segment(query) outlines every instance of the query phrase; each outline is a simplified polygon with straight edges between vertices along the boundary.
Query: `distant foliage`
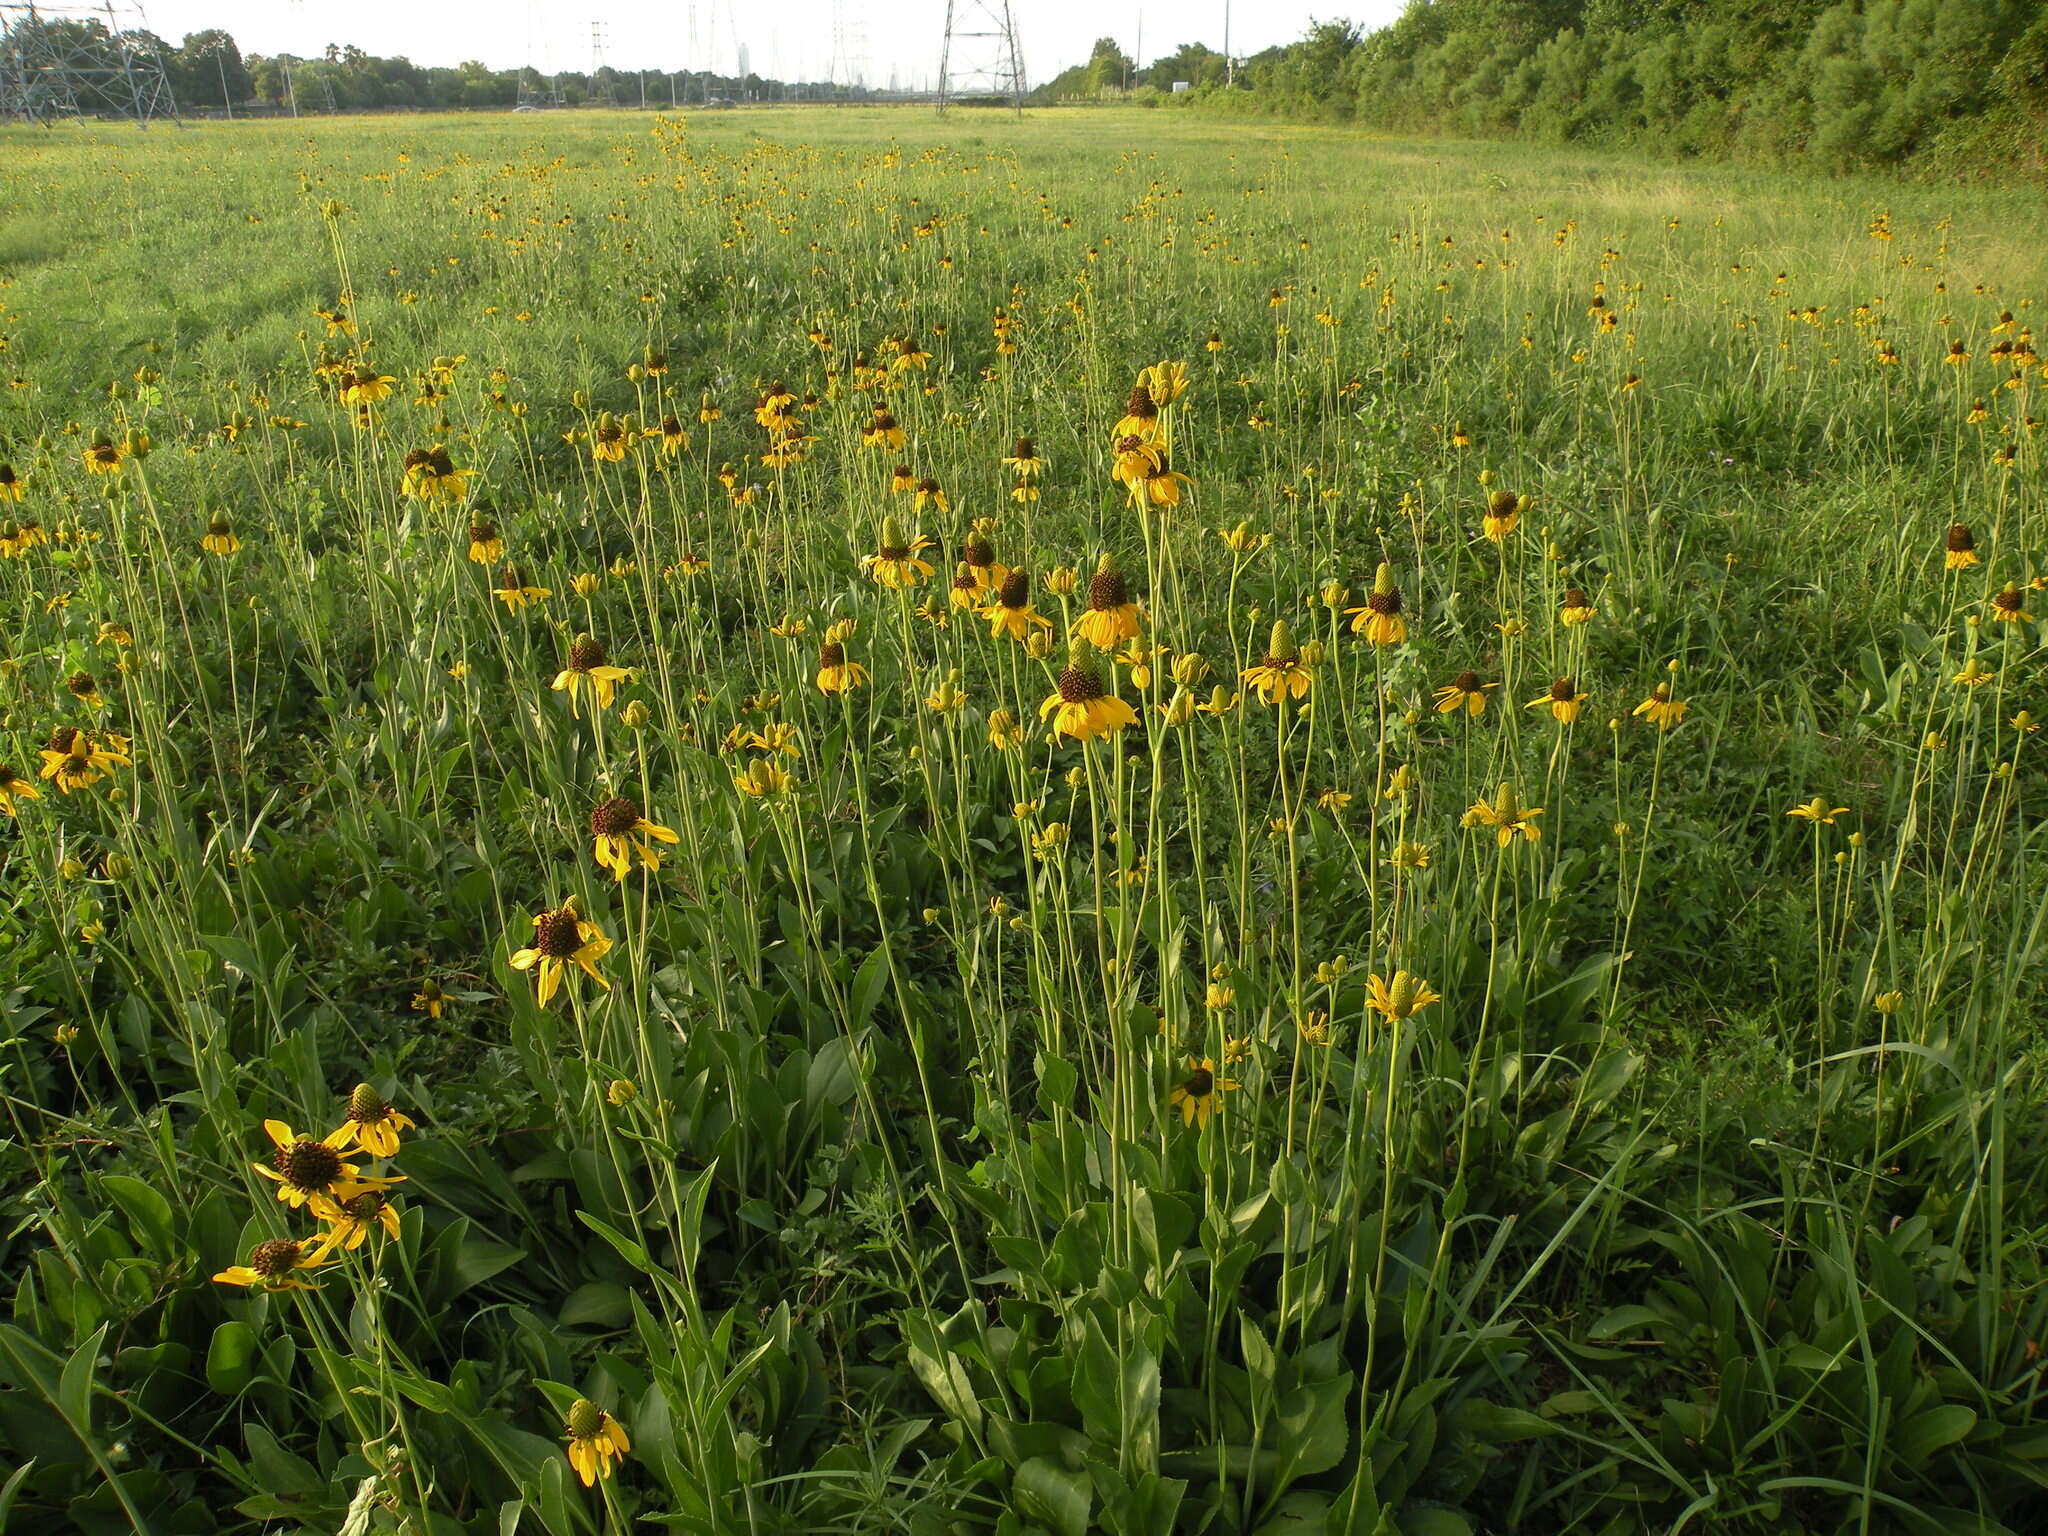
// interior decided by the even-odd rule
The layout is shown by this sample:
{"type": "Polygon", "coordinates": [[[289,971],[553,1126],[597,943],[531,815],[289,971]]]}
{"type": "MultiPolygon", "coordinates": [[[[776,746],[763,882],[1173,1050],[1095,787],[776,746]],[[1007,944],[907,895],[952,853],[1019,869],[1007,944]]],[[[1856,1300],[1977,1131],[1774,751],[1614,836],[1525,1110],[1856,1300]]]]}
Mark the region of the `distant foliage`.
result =
{"type": "Polygon", "coordinates": [[[1837,169],[1925,162],[1965,169],[1996,163],[2037,173],[2048,171],[2048,13],[2030,0],[1435,0],[1414,0],[1397,23],[1367,36],[1345,22],[1317,22],[1302,40],[1245,61],[1232,92],[1203,92],[1206,103],[1235,111],[1365,122],[1377,127],[1526,137],[1549,142],[1643,142],[1687,153],[1774,160],[1797,156],[1837,169]]]}

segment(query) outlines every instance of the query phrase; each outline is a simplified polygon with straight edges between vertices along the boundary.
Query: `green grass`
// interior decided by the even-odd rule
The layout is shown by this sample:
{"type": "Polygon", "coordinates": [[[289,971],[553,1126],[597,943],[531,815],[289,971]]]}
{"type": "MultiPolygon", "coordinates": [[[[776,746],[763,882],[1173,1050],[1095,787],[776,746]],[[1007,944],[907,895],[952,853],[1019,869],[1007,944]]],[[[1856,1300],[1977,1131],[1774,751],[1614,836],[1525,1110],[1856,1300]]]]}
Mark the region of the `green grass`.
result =
{"type": "Polygon", "coordinates": [[[0,825],[0,1272],[0,1511],[30,1530],[858,1532],[1990,1532],[2034,1529],[2048,1472],[2041,1388],[2043,923],[2040,627],[1992,620],[2003,587],[2044,617],[2043,371],[2027,336],[2048,268],[2021,199],[1127,112],[1011,118],[852,109],[655,118],[606,114],[0,131],[0,363],[0,454],[24,489],[1,528],[0,759],[42,790],[0,825]],[[325,1134],[359,1083],[415,1121],[381,1173],[396,1220],[285,1292],[209,1278],[332,1223],[277,1201],[266,1119],[325,1134]],[[1050,741],[1040,720],[1103,556],[1119,563],[1144,627],[1089,667],[1141,724],[1094,742],[1050,741]],[[1113,473],[1112,433],[1140,368],[1187,365],[1166,419],[1181,502],[1140,512],[1113,473]],[[1051,627],[1024,646],[948,599],[963,540],[976,519],[1051,627]],[[611,943],[548,1004],[512,958],[569,897],[611,943]],[[620,881],[592,858],[592,810],[619,796],[676,839],[620,881]],[[562,1454],[579,1398],[615,1414],[633,1450],[590,1492],[562,1454]],[[629,674],[608,709],[551,687],[585,633],[629,674]],[[1269,705],[1246,683],[1280,620],[1300,647],[1308,695],[1269,705]],[[66,793],[38,754],[64,725],[122,753],[66,793]],[[1404,596],[1405,641],[1373,646],[1351,626],[1382,565],[1404,596]],[[902,591],[872,581],[863,558],[925,535],[932,577],[902,591]],[[777,464],[753,407],[780,380],[807,441],[777,464]],[[502,564],[471,561],[472,521],[490,521],[539,601],[508,608],[502,564]],[[1471,813],[1507,785],[1543,836],[1506,845],[1471,813]],[[597,460],[595,436],[625,415],[689,433],[597,460]],[[1482,715],[1437,712],[1433,694],[1468,669],[1494,687],[1482,715]],[[822,693],[820,648],[833,624],[864,685],[822,693]],[[406,457],[439,446],[468,478],[424,496],[406,457]],[[1442,995],[1398,1019],[1371,1004],[1401,971],[1442,995]],[[1032,501],[1001,462],[1026,435],[1046,462],[1032,501]],[[394,380],[388,400],[344,404],[342,366],[394,380]],[[1528,705],[1566,677],[1585,699],[1572,725],[1528,705]],[[1634,712],[1663,683],[1690,711],[1667,732],[1634,712]],[[1499,491],[1530,499],[1499,544],[1480,525],[1499,491]],[[890,488],[898,462],[945,490],[945,507],[890,488]],[[1174,1094],[1230,1080],[1191,1126],[1174,1094]],[[862,446],[878,406],[907,444],[862,446]],[[871,374],[909,336],[925,365],[871,374]],[[1956,522],[1982,563],[1944,568],[1956,522]]]}

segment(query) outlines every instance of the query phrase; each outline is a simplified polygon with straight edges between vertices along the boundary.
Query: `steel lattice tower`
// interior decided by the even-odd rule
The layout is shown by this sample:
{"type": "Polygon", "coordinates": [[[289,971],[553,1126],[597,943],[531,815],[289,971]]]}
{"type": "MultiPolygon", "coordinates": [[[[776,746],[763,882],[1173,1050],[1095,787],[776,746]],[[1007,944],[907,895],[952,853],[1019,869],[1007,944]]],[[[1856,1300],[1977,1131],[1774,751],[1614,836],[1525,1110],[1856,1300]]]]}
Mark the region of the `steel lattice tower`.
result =
{"type": "Polygon", "coordinates": [[[953,98],[968,94],[1007,96],[1014,110],[1020,115],[1026,86],[1021,47],[1010,0],[948,0],[937,91],[937,109],[942,116],[953,98]]]}
{"type": "Polygon", "coordinates": [[[57,118],[90,114],[126,118],[145,128],[152,120],[178,117],[163,58],[155,46],[139,3],[36,3],[0,3],[0,117],[47,123],[57,118]]]}

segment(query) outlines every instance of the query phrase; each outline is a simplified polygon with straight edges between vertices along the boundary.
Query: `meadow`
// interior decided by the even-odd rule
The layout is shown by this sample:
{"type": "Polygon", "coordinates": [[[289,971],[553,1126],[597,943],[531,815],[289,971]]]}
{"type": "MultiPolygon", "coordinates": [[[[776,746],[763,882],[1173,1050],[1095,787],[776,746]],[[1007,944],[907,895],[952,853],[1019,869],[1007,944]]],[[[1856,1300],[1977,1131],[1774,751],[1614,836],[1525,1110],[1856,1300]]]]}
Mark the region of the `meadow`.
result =
{"type": "Polygon", "coordinates": [[[2048,568],[2038,196],[1112,111],[1006,117],[867,109],[0,128],[0,764],[0,1527],[28,1532],[775,1533],[1988,1533],[2037,1531],[2048,1512],[2043,1069],[2048,568]]]}

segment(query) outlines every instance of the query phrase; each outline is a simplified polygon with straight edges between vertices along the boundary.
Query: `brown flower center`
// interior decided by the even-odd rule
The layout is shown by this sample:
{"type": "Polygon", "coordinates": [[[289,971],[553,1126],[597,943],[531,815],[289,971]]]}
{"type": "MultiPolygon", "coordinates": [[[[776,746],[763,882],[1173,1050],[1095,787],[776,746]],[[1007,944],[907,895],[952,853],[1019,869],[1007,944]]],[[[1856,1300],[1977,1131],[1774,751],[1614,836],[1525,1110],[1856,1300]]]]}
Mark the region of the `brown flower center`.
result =
{"type": "Polygon", "coordinates": [[[568,663],[570,671],[587,672],[606,663],[605,647],[593,637],[584,635],[578,637],[571,645],[568,663]]]}
{"type": "Polygon", "coordinates": [[[1214,1076],[1209,1068],[1196,1068],[1182,1086],[1183,1092],[1189,1096],[1198,1099],[1211,1096],[1214,1086],[1214,1076]]]}
{"type": "Polygon", "coordinates": [[[1974,551],[1974,537],[1967,525],[1958,523],[1951,526],[1947,535],[1946,546],[1949,551],[1959,553],[1974,551]]]}
{"type": "Polygon", "coordinates": [[[340,1154],[333,1148],[320,1141],[301,1139],[280,1151],[277,1158],[277,1169],[288,1185],[305,1193],[321,1193],[331,1187],[341,1175],[343,1166],[340,1154]]]}
{"type": "Polygon", "coordinates": [[[613,797],[599,804],[591,813],[589,825],[595,835],[615,837],[630,833],[640,820],[640,810],[634,802],[624,797],[613,797]]]}
{"type": "Polygon", "coordinates": [[[1030,597],[1029,593],[1030,579],[1028,572],[1019,570],[1008,573],[1001,585],[998,596],[1001,606],[1010,609],[1022,609],[1029,605],[1030,597]]]}
{"type": "Polygon", "coordinates": [[[1590,606],[1583,590],[1573,586],[1566,591],[1564,601],[1564,608],[1569,609],[1584,608],[1590,606]]]}
{"type": "Polygon", "coordinates": [[[1467,694],[1477,691],[1480,686],[1480,680],[1475,672],[1468,670],[1459,674],[1453,681],[1452,687],[1458,694],[1467,694]]]}
{"type": "Polygon", "coordinates": [[[1375,592],[1368,597],[1367,604],[1368,609],[1375,614],[1394,615],[1401,614],[1403,605],[1401,594],[1397,591],[1375,592]]]}
{"type": "Polygon", "coordinates": [[[1107,572],[1099,571],[1091,577],[1089,585],[1089,605],[1092,611],[1113,611],[1129,603],[1128,583],[1121,572],[1107,572]]]}
{"type": "Polygon", "coordinates": [[[279,1279],[291,1273],[297,1266],[301,1253],[301,1245],[296,1241],[285,1239],[271,1239],[258,1244],[251,1253],[250,1267],[260,1276],[267,1280],[279,1279]]]}
{"type": "Polygon", "coordinates": [[[1069,666],[1061,672],[1058,682],[1058,692],[1064,702],[1072,704],[1085,704],[1103,696],[1104,690],[1099,679],[1091,669],[1075,666],[1069,666]]]}
{"type": "Polygon", "coordinates": [[[571,959],[581,946],[578,920],[574,912],[563,909],[554,909],[541,914],[537,924],[535,946],[544,956],[557,960],[571,959]]]}
{"type": "Polygon", "coordinates": [[[843,644],[835,642],[828,642],[821,645],[819,655],[819,662],[821,669],[837,668],[843,666],[845,660],[843,644]]]}
{"type": "Polygon", "coordinates": [[[1146,420],[1154,419],[1157,415],[1157,408],[1148,388],[1142,382],[1134,385],[1126,407],[1126,416],[1146,420]]]}
{"type": "Polygon", "coordinates": [[[1549,698],[1555,702],[1572,702],[1576,697],[1574,685],[1568,677],[1555,680],[1549,691],[1549,698]]]}

